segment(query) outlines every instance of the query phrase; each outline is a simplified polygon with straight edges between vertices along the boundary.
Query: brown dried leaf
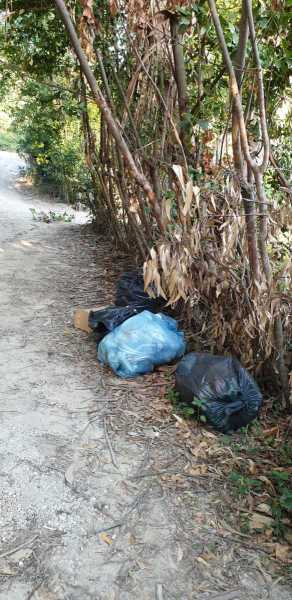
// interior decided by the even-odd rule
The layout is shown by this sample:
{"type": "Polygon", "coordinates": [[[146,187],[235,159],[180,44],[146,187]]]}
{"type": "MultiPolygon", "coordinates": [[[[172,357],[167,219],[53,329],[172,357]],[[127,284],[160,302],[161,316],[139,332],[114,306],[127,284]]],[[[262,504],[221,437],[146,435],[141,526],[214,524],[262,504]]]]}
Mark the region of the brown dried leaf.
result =
{"type": "Polygon", "coordinates": [[[117,0],[109,0],[109,8],[111,16],[114,17],[118,14],[119,10],[119,8],[117,0]]]}
{"type": "Polygon", "coordinates": [[[277,435],[279,431],[279,427],[277,426],[270,428],[263,431],[262,434],[264,437],[268,437],[272,436],[277,435]]]}
{"type": "Polygon", "coordinates": [[[275,554],[276,558],[282,562],[287,563],[288,563],[292,562],[290,559],[289,561],[289,555],[291,551],[291,547],[288,545],[283,545],[279,543],[275,543],[275,554]]]}
{"type": "Polygon", "coordinates": [[[256,511],[261,512],[259,513],[264,513],[265,515],[272,516],[272,510],[270,506],[266,503],[261,503],[256,506],[256,511]]]}
{"type": "Polygon", "coordinates": [[[250,529],[255,530],[264,530],[271,527],[274,521],[271,517],[255,512],[253,512],[250,521],[250,529]]]}
{"type": "Polygon", "coordinates": [[[105,532],[101,532],[99,536],[101,540],[102,541],[108,545],[111,545],[113,542],[112,538],[105,532]]]}
{"type": "Polygon", "coordinates": [[[187,472],[188,475],[194,476],[198,476],[206,475],[208,472],[208,465],[204,464],[202,465],[198,465],[194,467],[189,468],[187,472]]]}
{"type": "Polygon", "coordinates": [[[182,189],[183,191],[185,187],[184,181],[183,170],[181,166],[179,165],[174,165],[176,164],[172,165],[172,168],[178,179],[182,189]]]}
{"type": "Polygon", "coordinates": [[[13,576],[17,575],[17,571],[16,569],[11,567],[8,561],[4,561],[2,558],[0,561],[0,576],[4,577],[13,576]]]}
{"type": "Polygon", "coordinates": [[[291,528],[284,530],[284,537],[285,539],[291,547],[292,549],[292,530],[291,528]]]}
{"type": "Polygon", "coordinates": [[[171,214],[172,200],[170,198],[166,198],[164,202],[165,212],[167,217],[170,222],[171,219],[171,214]]]}
{"type": "Polygon", "coordinates": [[[193,197],[193,184],[191,180],[189,180],[186,185],[185,190],[185,200],[183,208],[183,215],[186,216],[190,211],[191,206],[193,197]]]}
{"type": "Polygon", "coordinates": [[[144,263],[144,269],[143,267],[144,273],[144,287],[146,292],[149,286],[152,281],[153,277],[153,270],[152,261],[149,261],[144,263]]]}
{"type": "Polygon", "coordinates": [[[68,468],[66,471],[64,476],[66,484],[70,486],[72,486],[74,481],[74,476],[75,466],[73,462],[68,468]]]}
{"type": "Polygon", "coordinates": [[[136,544],[137,541],[135,537],[131,532],[129,535],[129,544],[132,545],[136,544]]]}

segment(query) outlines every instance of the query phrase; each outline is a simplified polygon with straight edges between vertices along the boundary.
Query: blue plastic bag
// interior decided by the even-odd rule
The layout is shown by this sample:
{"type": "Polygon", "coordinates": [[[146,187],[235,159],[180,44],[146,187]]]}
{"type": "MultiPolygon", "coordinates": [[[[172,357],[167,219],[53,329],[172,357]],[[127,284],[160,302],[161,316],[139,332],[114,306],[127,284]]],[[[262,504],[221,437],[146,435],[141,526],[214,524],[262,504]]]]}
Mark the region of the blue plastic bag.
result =
{"type": "Polygon", "coordinates": [[[130,318],[112,331],[99,343],[98,350],[98,359],[103,364],[109,365],[117,375],[123,378],[129,378],[152,372],[155,366],[167,363],[179,358],[184,354],[186,347],[183,333],[178,331],[177,322],[170,317],[160,314],[153,314],[147,310],[130,318]]]}

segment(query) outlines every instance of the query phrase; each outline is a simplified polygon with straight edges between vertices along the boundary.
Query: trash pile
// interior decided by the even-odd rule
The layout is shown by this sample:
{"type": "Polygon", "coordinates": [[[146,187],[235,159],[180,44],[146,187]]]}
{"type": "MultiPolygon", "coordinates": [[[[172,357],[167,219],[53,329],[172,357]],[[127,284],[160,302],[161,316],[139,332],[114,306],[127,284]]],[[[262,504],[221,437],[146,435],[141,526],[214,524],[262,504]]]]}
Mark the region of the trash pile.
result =
{"type": "Polygon", "coordinates": [[[203,421],[211,425],[219,432],[228,433],[245,426],[257,417],[262,403],[261,393],[256,383],[249,373],[244,369],[236,358],[191,352],[183,357],[186,351],[184,333],[178,330],[178,325],[175,319],[161,312],[165,308],[166,302],[162,297],[152,298],[144,291],[144,282],[142,270],[125,273],[119,280],[116,288],[115,305],[91,310],[78,309],[74,319],[75,326],[89,332],[94,330],[97,340],[98,361],[102,364],[110,366],[117,376],[124,378],[132,378],[152,372],[156,366],[172,362],[182,358],[178,364],[175,375],[176,387],[181,402],[194,407],[203,421]]]}
{"type": "Polygon", "coordinates": [[[142,271],[131,271],[123,275],[118,282],[116,289],[115,306],[111,306],[95,311],[90,312],[88,321],[89,325],[97,335],[98,358],[101,363],[110,366],[117,375],[124,378],[134,377],[152,372],[155,366],[167,363],[182,357],[186,349],[183,333],[178,331],[178,325],[174,319],[159,312],[167,304],[163,298],[151,298],[144,290],[144,281],[142,271]]]}
{"type": "Polygon", "coordinates": [[[100,310],[91,311],[89,315],[88,322],[90,327],[97,335],[99,341],[108,333],[114,330],[125,321],[138,314],[146,310],[155,313],[159,312],[166,304],[165,300],[161,297],[155,298],[151,298],[144,290],[144,282],[142,270],[137,271],[132,271],[124,273],[117,283],[115,299],[115,305],[106,307],[100,310]]]}

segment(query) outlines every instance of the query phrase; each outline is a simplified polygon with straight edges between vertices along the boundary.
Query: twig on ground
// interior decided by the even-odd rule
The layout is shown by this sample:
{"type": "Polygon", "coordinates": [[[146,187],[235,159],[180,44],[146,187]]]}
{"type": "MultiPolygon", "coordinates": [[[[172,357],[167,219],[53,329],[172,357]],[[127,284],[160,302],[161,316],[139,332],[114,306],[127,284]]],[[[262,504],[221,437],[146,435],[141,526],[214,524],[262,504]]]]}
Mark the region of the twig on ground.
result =
{"type": "Polygon", "coordinates": [[[156,589],[156,600],[162,600],[164,599],[163,592],[163,588],[162,584],[157,584],[156,589]]]}
{"type": "MultiPolygon", "coordinates": [[[[134,480],[143,478],[159,476],[160,475],[168,473],[169,474],[177,474],[177,469],[173,472],[168,472],[169,467],[173,466],[178,461],[180,457],[178,456],[173,460],[169,461],[161,470],[157,471],[144,471],[144,473],[135,474],[135,475],[129,477],[130,480],[134,480]]],[[[149,457],[149,453],[150,445],[148,445],[147,453],[146,455],[147,461],[149,457]]],[[[144,457],[141,467],[142,468],[146,461],[144,457]]]]}
{"type": "Polygon", "coordinates": [[[242,590],[239,589],[229,592],[217,594],[214,596],[210,597],[210,599],[208,600],[239,600],[241,591],[242,590]]]}
{"type": "Polygon", "coordinates": [[[111,525],[112,526],[103,527],[95,531],[95,535],[96,533],[97,535],[104,532],[109,531],[116,528],[121,527],[123,524],[123,522],[119,522],[111,525]]]}
{"type": "Polygon", "coordinates": [[[35,594],[42,586],[44,582],[44,580],[40,582],[29,592],[29,593],[26,599],[27,600],[31,600],[35,594]]]}
{"type": "Polygon", "coordinates": [[[137,496],[132,504],[124,514],[120,522],[114,523],[110,526],[101,528],[95,531],[95,534],[99,534],[105,531],[108,531],[115,528],[122,527],[125,525],[129,516],[141,501],[145,494],[145,489],[142,493],[137,496]]]}
{"type": "Polygon", "coordinates": [[[13,550],[8,551],[1,554],[0,555],[0,559],[10,556],[17,552],[17,551],[21,549],[29,546],[38,539],[38,535],[36,535],[30,540],[21,544],[13,549],[13,550]]]}
{"type": "Polygon", "coordinates": [[[107,429],[107,425],[106,418],[104,418],[104,428],[105,438],[107,443],[111,458],[112,463],[117,470],[120,470],[115,458],[114,452],[112,446],[107,429]]]}

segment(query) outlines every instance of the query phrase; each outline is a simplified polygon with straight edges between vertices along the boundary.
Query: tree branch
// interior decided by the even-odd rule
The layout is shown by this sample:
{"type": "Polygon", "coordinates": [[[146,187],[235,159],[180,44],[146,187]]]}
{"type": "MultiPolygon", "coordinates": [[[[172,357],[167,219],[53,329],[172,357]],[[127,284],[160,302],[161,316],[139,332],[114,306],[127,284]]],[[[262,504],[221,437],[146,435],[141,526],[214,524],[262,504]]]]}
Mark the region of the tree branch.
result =
{"type": "Polygon", "coordinates": [[[252,158],[250,153],[242,105],[237,79],[230,55],[228,50],[223,31],[217,10],[215,0],[208,0],[208,2],[212,18],[219,42],[230,80],[230,90],[231,94],[237,114],[242,148],[246,162],[253,169],[257,169],[257,164],[252,158]]]}
{"type": "Polygon", "coordinates": [[[81,68],[90,87],[96,103],[102,112],[107,123],[109,130],[135,179],[147,195],[158,225],[161,231],[164,231],[160,216],[160,212],[154,192],[151,185],[143,173],[138,169],[134,159],[113,116],[112,112],[98,85],[94,75],[90,67],[77,35],[68,10],[63,0],[54,0],[55,4],[59,11],[71,41],[72,46],[78,59],[81,68]]]}
{"type": "Polygon", "coordinates": [[[256,39],[252,7],[251,0],[245,0],[246,10],[248,20],[251,42],[256,65],[256,73],[258,85],[258,94],[260,117],[260,121],[264,150],[264,155],[262,163],[259,168],[263,174],[267,167],[269,161],[270,145],[267,127],[264,86],[263,79],[263,72],[256,39]]]}

